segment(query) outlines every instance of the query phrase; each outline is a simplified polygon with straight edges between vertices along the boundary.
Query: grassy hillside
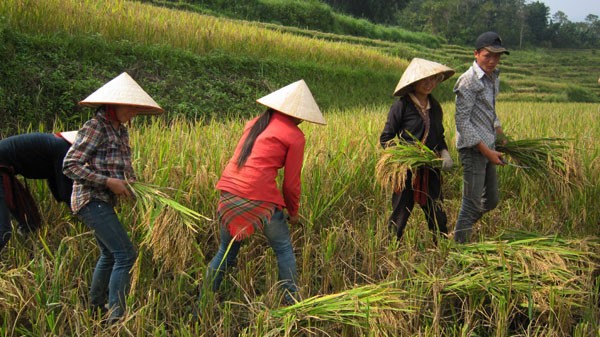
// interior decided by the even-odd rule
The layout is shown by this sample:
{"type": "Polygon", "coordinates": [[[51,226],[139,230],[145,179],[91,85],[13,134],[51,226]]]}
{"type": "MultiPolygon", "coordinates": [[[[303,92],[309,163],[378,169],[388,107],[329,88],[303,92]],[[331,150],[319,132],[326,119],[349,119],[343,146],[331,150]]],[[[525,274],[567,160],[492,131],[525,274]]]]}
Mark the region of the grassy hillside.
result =
{"type": "MultiPolygon", "coordinates": [[[[78,108],[76,104],[103,83],[124,71],[129,71],[172,116],[204,118],[238,115],[251,115],[256,109],[255,99],[277,88],[301,78],[306,80],[322,108],[339,108],[392,102],[391,93],[408,61],[413,57],[422,57],[445,63],[461,72],[467,68],[472,60],[470,48],[448,45],[433,49],[420,44],[400,43],[351,37],[215,17],[157,7],[136,2],[116,1],[82,2],[66,0],[30,1],[9,0],[1,3],[0,55],[4,61],[0,66],[3,81],[0,85],[0,117],[5,121],[2,131],[10,133],[30,123],[42,123],[49,129],[57,118],[68,128],[76,127],[87,118],[89,111],[78,108]]],[[[600,56],[592,51],[514,51],[504,62],[503,98],[511,100],[554,101],[599,101],[600,86],[595,85],[597,75],[589,71],[591,64],[598,64],[600,56]]],[[[442,101],[453,100],[451,79],[438,88],[435,95],[442,101]]]]}

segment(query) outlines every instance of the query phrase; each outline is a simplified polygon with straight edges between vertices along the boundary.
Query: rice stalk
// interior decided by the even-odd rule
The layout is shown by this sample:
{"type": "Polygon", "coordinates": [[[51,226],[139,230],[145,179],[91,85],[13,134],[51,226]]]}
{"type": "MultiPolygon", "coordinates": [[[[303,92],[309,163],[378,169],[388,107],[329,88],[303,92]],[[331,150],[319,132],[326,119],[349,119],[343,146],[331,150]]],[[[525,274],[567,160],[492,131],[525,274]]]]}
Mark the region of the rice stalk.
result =
{"type": "Polygon", "coordinates": [[[416,138],[411,142],[401,139],[387,147],[383,151],[383,153],[377,163],[375,169],[376,178],[383,187],[397,191],[404,190],[407,177],[409,171],[413,173],[413,179],[417,170],[422,167],[428,167],[441,168],[442,162],[435,152],[430,149],[423,143],[416,138]]]}
{"type": "Polygon", "coordinates": [[[211,219],[179,203],[171,198],[157,186],[133,181],[130,185],[136,196],[136,206],[141,217],[145,221],[141,224],[143,236],[140,246],[147,247],[151,250],[154,262],[159,261],[166,270],[175,270],[180,271],[184,269],[188,260],[193,254],[192,247],[194,247],[194,234],[198,233],[199,226],[198,221],[211,219]]]}
{"type": "MultiPolygon", "coordinates": [[[[549,298],[553,296],[556,302],[573,310],[579,309],[591,299],[593,287],[590,282],[591,272],[599,266],[594,260],[595,252],[598,248],[598,243],[586,239],[576,240],[567,240],[552,236],[539,236],[534,234],[513,232],[508,235],[501,236],[498,241],[489,241],[460,246],[459,250],[450,252],[446,279],[442,278],[442,292],[447,295],[463,298],[476,294],[493,299],[510,296],[524,307],[532,306],[540,313],[557,306],[549,302],[549,298]]],[[[424,281],[432,283],[440,281],[440,277],[424,281]]],[[[420,275],[426,279],[428,275],[420,275]]]]}
{"type": "Polygon", "coordinates": [[[413,312],[414,308],[403,298],[409,298],[404,290],[392,287],[391,282],[376,284],[370,284],[349,289],[338,293],[314,296],[289,306],[276,309],[270,311],[270,316],[281,319],[285,324],[277,325],[269,334],[276,335],[285,326],[289,327],[293,326],[296,331],[303,329],[309,330],[316,329],[315,322],[319,322],[353,327],[361,329],[368,329],[371,324],[385,313],[404,313],[413,312]]]}
{"type": "Polygon", "coordinates": [[[519,171],[523,173],[528,180],[535,182],[542,182],[541,186],[546,186],[552,188],[554,192],[565,193],[570,195],[573,188],[582,186],[585,182],[583,173],[575,152],[573,146],[569,144],[570,139],[564,138],[533,138],[517,140],[508,139],[504,145],[500,142],[496,144],[496,150],[508,155],[519,171]]]}

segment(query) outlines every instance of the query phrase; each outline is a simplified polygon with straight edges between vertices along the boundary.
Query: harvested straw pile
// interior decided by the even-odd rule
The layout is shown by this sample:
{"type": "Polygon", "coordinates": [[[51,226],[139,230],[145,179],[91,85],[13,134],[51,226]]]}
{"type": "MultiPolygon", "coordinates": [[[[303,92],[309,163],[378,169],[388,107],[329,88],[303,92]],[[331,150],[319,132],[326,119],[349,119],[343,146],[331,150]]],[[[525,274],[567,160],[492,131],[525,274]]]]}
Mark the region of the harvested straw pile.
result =
{"type": "Polygon", "coordinates": [[[454,298],[461,302],[469,298],[478,298],[483,303],[492,303],[488,313],[492,319],[498,305],[507,305],[502,310],[508,318],[518,314],[526,316],[528,320],[551,321],[556,314],[565,318],[559,324],[569,327],[577,315],[594,297],[593,273],[598,267],[596,256],[599,246],[597,239],[564,239],[554,236],[540,236],[533,233],[519,232],[511,232],[500,236],[497,240],[464,245],[457,250],[450,252],[447,263],[449,269],[442,271],[446,277],[434,277],[422,280],[436,286],[447,301],[454,298]]]}
{"type": "Polygon", "coordinates": [[[560,192],[569,194],[574,187],[580,187],[586,182],[573,147],[569,143],[569,139],[563,138],[535,138],[533,139],[511,140],[509,138],[505,144],[500,143],[496,144],[496,150],[505,153],[518,167],[519,172],[522,172],[530,180],[540,182],[542,186],[550,187],[555,192],[560,192]]]}
{"type": "Polygon", "coordinates": [[[440,158],[430,149],[423,143],[416,139],[412,143],[402,139],[393,145],[389,146],[383,150],[383,153],[377,163],[375,169],[376,180],[385,188],[397,191],[403,190],[405,186],[408,173],[410,171],[414,174],[418,168],[425,166],[441,168],[442,162],[440,158]]]}
{"type": "Polygon", "coordinates": [[[139,214],[141,221],[142,240],[141,245],[149,248],[155,261],[160,261],[162,267],[168,270],[182,270],[191,256],[194,239],[194,234],[198,232],[200,220],[212,220],[186,207],[169,197],[161,187],[138,182],[129,184],[136,196],[135,206],[139,214]]]}
{"type": "Polygon", "coordinates": [[[408,298],[406,291],[393,287],[391,282],[377,284],[371,284],[349,289],[345,291],[333,294],[316,296],[300,301],[293,305],[276,309],[270,311],[270,316],[282,320],[285,324],[280,324],[271,331],[272,336],[288,335],[290,331],[299,331],[304,330],[311,334],[318,331],[317,322],[343,326],[349,326],[367,331],[369,326],[381,318],[387,319],[386,314],[397,314],[413,312],[414,309],[406,298],[408,298]]]}

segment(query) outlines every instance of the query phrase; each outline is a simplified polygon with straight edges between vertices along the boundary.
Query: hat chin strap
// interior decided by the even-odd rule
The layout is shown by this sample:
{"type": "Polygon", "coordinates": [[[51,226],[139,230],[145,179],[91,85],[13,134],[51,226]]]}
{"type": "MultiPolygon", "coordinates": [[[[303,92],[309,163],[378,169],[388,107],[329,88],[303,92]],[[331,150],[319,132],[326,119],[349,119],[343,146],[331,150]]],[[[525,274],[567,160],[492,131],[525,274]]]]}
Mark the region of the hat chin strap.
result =
{"type": "Polygon", "coordinates": [[[109,104],[105,105],[105,110],[107,119],[112,122],[112,121],[119,122],[119,121],[116,115],[116,110],[114,106],[112,105],[107,105],[109,104]]]}

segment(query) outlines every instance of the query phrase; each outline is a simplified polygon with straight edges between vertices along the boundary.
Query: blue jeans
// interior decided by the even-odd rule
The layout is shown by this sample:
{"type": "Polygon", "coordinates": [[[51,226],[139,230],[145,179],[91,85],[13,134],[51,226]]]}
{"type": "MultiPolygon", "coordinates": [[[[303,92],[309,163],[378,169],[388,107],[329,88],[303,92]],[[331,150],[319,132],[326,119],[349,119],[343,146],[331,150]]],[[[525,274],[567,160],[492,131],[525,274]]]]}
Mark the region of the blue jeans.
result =
{"type": "Polygon", "coordinates": [[[4,189],[3,184],[2,177],[0,174],[0,253],[9,241],[11,237],[12,232],[10,211],[6,203],[4,195],[4,189]]]}
{"type": "Polygon", "coordinates": [[[465,148],[459,150],[459,156],[463,169],[463,193],[462,202],[455,229],[454,240],[459,243],[469,242],[473,225],[487,212],[495,208],[499,201],[496,165],[490,163],[487,158],[473,148],[465,148]]]}
{"type": "Polygon", "coordinates": [[[136,252],[126,231],[117,216],[112,205],[103,201],[93,200],[79,211],[79,215],[83,222],[94,231],[96,240],[101,252],[94,271],[90,292],[90,302],[92,309],[103,308],[108,301],[108,308],[111,312],[111,318],[121,317],[124,313],[126,305],[125,300],[130,288],[130,271],[136,259],[136,252]]]}
{"type": "MultiPolygon", "coordinates": [[[[277,259],[278,267],[278,276],[285,291],[285,297],[286,301],[292,301],[291,296],[296,296],[297,288],[295,281],[297,277],[296,262],[291,242],[290,232],[283,211],[276,209],[270,221],[264,226],[263,231],[267,239],[270,246],[274,251],[277,259]]],[[[230,267],[234,266],[238,254],[242,243],[234,240],[228,253],[226,253],[229,246],[233,238],[224,226],[219,225],[220,231],[220,243],[218,251],[209,264],[206,277],[207,281],[211,282],[211,289],[216,293],[223,279],[224,272],[230,267]]]]}

